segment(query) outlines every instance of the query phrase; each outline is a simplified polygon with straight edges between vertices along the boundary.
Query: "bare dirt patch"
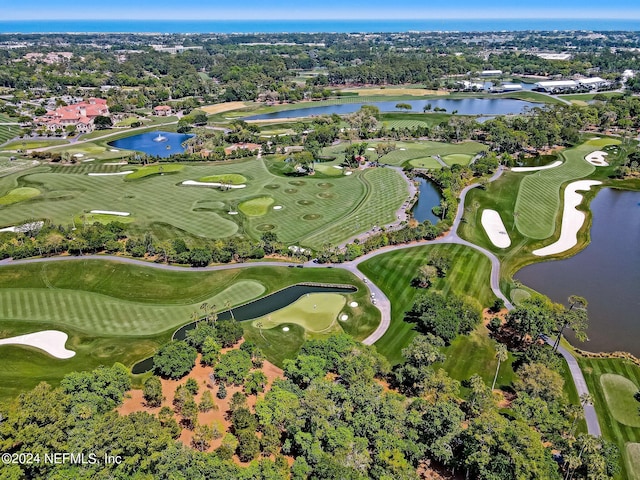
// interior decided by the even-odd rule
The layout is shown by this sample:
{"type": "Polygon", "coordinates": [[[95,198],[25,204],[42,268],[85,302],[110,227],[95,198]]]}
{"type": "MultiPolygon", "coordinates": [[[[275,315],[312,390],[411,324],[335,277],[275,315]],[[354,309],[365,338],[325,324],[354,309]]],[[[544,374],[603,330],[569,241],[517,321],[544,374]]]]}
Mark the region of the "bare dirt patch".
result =
{"type": "Polygon", "coordinates": [[[214,114],[221,113],[244,108],[247,106],[244,102],[237,101],[235,102],[230,102],[199,107],[200,110],[202,110],[208,114],[214,114]]]}

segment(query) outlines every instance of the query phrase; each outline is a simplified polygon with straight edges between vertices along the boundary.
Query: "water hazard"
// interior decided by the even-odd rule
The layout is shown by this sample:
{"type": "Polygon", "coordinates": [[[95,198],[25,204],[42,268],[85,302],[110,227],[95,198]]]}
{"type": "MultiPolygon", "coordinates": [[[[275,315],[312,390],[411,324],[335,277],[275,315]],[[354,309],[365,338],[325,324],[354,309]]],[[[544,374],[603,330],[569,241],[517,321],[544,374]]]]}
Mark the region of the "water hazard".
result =
{"type": "Polygon", "coordinates": [[[117,148],[144,152],[145,154],[165,158],[173,154],[182,153],[186,150],[181,144],[195,135],[170,132],[155,131],[127,137],[110,142],[109,145],[117,148]]]}
{"type": "Polygon", "coordinates": [[[581,343],[568,335],[571,342],[580,348],[591,351],[627,351],[640,357],[640,257],[640,192],[621,191],[607,188],[598,193],[590,207],[593,214],[593,224],[591,230],[591,242],[583,251],[568,259],[530,265],[519,271],[515,277],[523,283],[548,296],[556,302],[566,302],[569,295],[576,294],[585,297],[589,303],[590,326],[587,332],[590,341],[581,343]]]}
{"type": "Polygon", "coordinates": [[[439,191],[435,184],[429,180],[421,177],[416,177],[415,180],[419,182],[419,195],[418,200],[412,211],[412,215],[417,221],[421,223],[428,220],[435,225],[440,221],[440,218],[433,213],[432,209],[440,204],[441,196],[439,191]]]}

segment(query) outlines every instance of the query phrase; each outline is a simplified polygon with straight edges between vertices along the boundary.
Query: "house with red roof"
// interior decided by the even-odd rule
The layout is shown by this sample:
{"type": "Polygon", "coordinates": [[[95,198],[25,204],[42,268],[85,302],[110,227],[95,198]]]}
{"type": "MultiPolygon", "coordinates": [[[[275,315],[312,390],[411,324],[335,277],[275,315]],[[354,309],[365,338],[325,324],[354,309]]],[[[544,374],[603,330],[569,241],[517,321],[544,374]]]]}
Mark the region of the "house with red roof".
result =
{"type": "Polygon", "coordinates": [[[168,116],[172,114],[172,110],[171,106],[165,105],[160,105],[153,108],[153,110],[154,114],[158,116],[168,116]]]}
{"type": "Polygon", "coordinates": [[[41,117],[34,120],[39,125],[44,125],[50,132],[63,131],[69,125],[75,126],[78,133],[87,133],[94,130],[94,119],[98,116],[107,116],[109,112],[106,99],[90,98],[85,101],[57,108],[49,111],[41,117]]]}

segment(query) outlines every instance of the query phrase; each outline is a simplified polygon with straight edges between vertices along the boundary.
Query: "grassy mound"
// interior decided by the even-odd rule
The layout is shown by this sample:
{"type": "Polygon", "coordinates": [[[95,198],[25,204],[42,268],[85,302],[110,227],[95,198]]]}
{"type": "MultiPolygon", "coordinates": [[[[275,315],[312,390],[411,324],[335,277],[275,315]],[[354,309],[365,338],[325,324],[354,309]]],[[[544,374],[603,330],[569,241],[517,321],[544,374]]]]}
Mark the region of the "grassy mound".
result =
{"type": "Polygon", "coordinates": [[[608,406],[614,418],[621,423],[633,427],[640,427],[640,416],[638,413],[639,403],[635,400],[634,395],[640,389],[632,381],[620,375],[612,374],[603,374],[600,378],[600,382],[602,386],[608,406]]]}
{"type": "Polygon", "coordinates": [[[132,173],[125,176],[125,180],[134,180],[150,176],[171,173],[175,173],[181,171],[184,167],[178,164],[169,164],[165,165],[153,165],[145,166],[136,170],[132,173]]]}
{"type": "Polygon", "coordinates": [[[274,198],[267,196],[262,196],[243,202],[238,205],[239,210],[246,215],[252,217],[256,217],[265,215],[268,211],[270,206],[274,203],[274,198]]]}
{"type": "Polygon", "coordinates": [[[31,199],[41,194],[40,190],[35,188],[27,187],[21,187],[12,190],[8,192],[5,196],[0,197],[0,205],[9,205],[31,199]]]}
{"type": "Polygon", "coordinates": [[[284,324],[294,324],[302,326],[306,330],[313,333],[323,332],[333,326],[338,315],[346,303],[346,299],[343,295],[335,293],[312,293],[304,296],[288,306],[265,317],[255,320],[251,325],[257,328],[260,321],[262,328],[269,329],[284,324]]]}
{"type": "Polygon", "coordinates": [[[248,181],[243,175],[231,173],[231,174],[216,175],[212,175],[199,178],[198,181],[203,182],[220,183],[224,184],[237,185],[244,184],[248,181]]]}

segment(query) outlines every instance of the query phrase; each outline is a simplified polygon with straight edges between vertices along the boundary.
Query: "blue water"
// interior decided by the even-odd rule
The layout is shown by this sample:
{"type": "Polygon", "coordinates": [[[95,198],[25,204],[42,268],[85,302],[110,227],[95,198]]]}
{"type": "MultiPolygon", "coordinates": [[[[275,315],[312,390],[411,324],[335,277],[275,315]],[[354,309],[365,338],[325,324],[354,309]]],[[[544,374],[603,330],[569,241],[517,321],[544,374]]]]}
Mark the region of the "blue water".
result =
{"type": "Polygon", "coordinates": [[[440,204],[441,196],[439,191],[433,182],[421,177],[417,177],[416,179],[419,183],[419,194],[418,201],[412,210],[412,214],[415,219],[420,222],[428,220],[435,225],[440,221],[440,218],[433,214],[432,208],[440,204]]]}
{"type": "MultiPolygon", "coordinates": [[[[532,108],[541,105],[525,101],[502,98],[484,99],[474,98],[452,99],[439,99],[411,100],[405,100],[401,101],[412,106],[412,111],[422,113],[425,106],[430,104],[432,108],[445,108],[447,113],[451,113],[455,110],[462,115],[495,115],[520,114],[528,108],[532,108]]],[[[396,108],[398,101],[358,103],[312,107],[268,113],[246,117],[245,120],[279,119],[302,117],[318,115],[347,114],[358,111],[364,104],[377,106],[383,112],[392,112],[405,111],[396,108]]]]}
{"type": "Polygon", "coordinates": [[[132,136],[113,141],[108,144],[111,146],[122,149],[141,151],[149,155],[158,156],[164,158],[177,153],[183,153],[185,149],[180,145],[188,139],[195,135],[159,131],[155,131],[132,136]],[[166,141],[154,141],[160,135],[166,138],[166,141]]]}
{"type": "Polygon", "coordinates": [[[640,19],[557,19],[443,19],[365,20],[352,19],[346,20],[121,20],[117,19],[105,20],[11,20],[0,21],[0,33],[99,32],[179,33],[291,33],[298,32],[305,33],[328,32],[344,33],[351,32],[395,32],[418,31],[475,31],[482,32],[495,31],[554,30],[640,31],[640,19]]]}

